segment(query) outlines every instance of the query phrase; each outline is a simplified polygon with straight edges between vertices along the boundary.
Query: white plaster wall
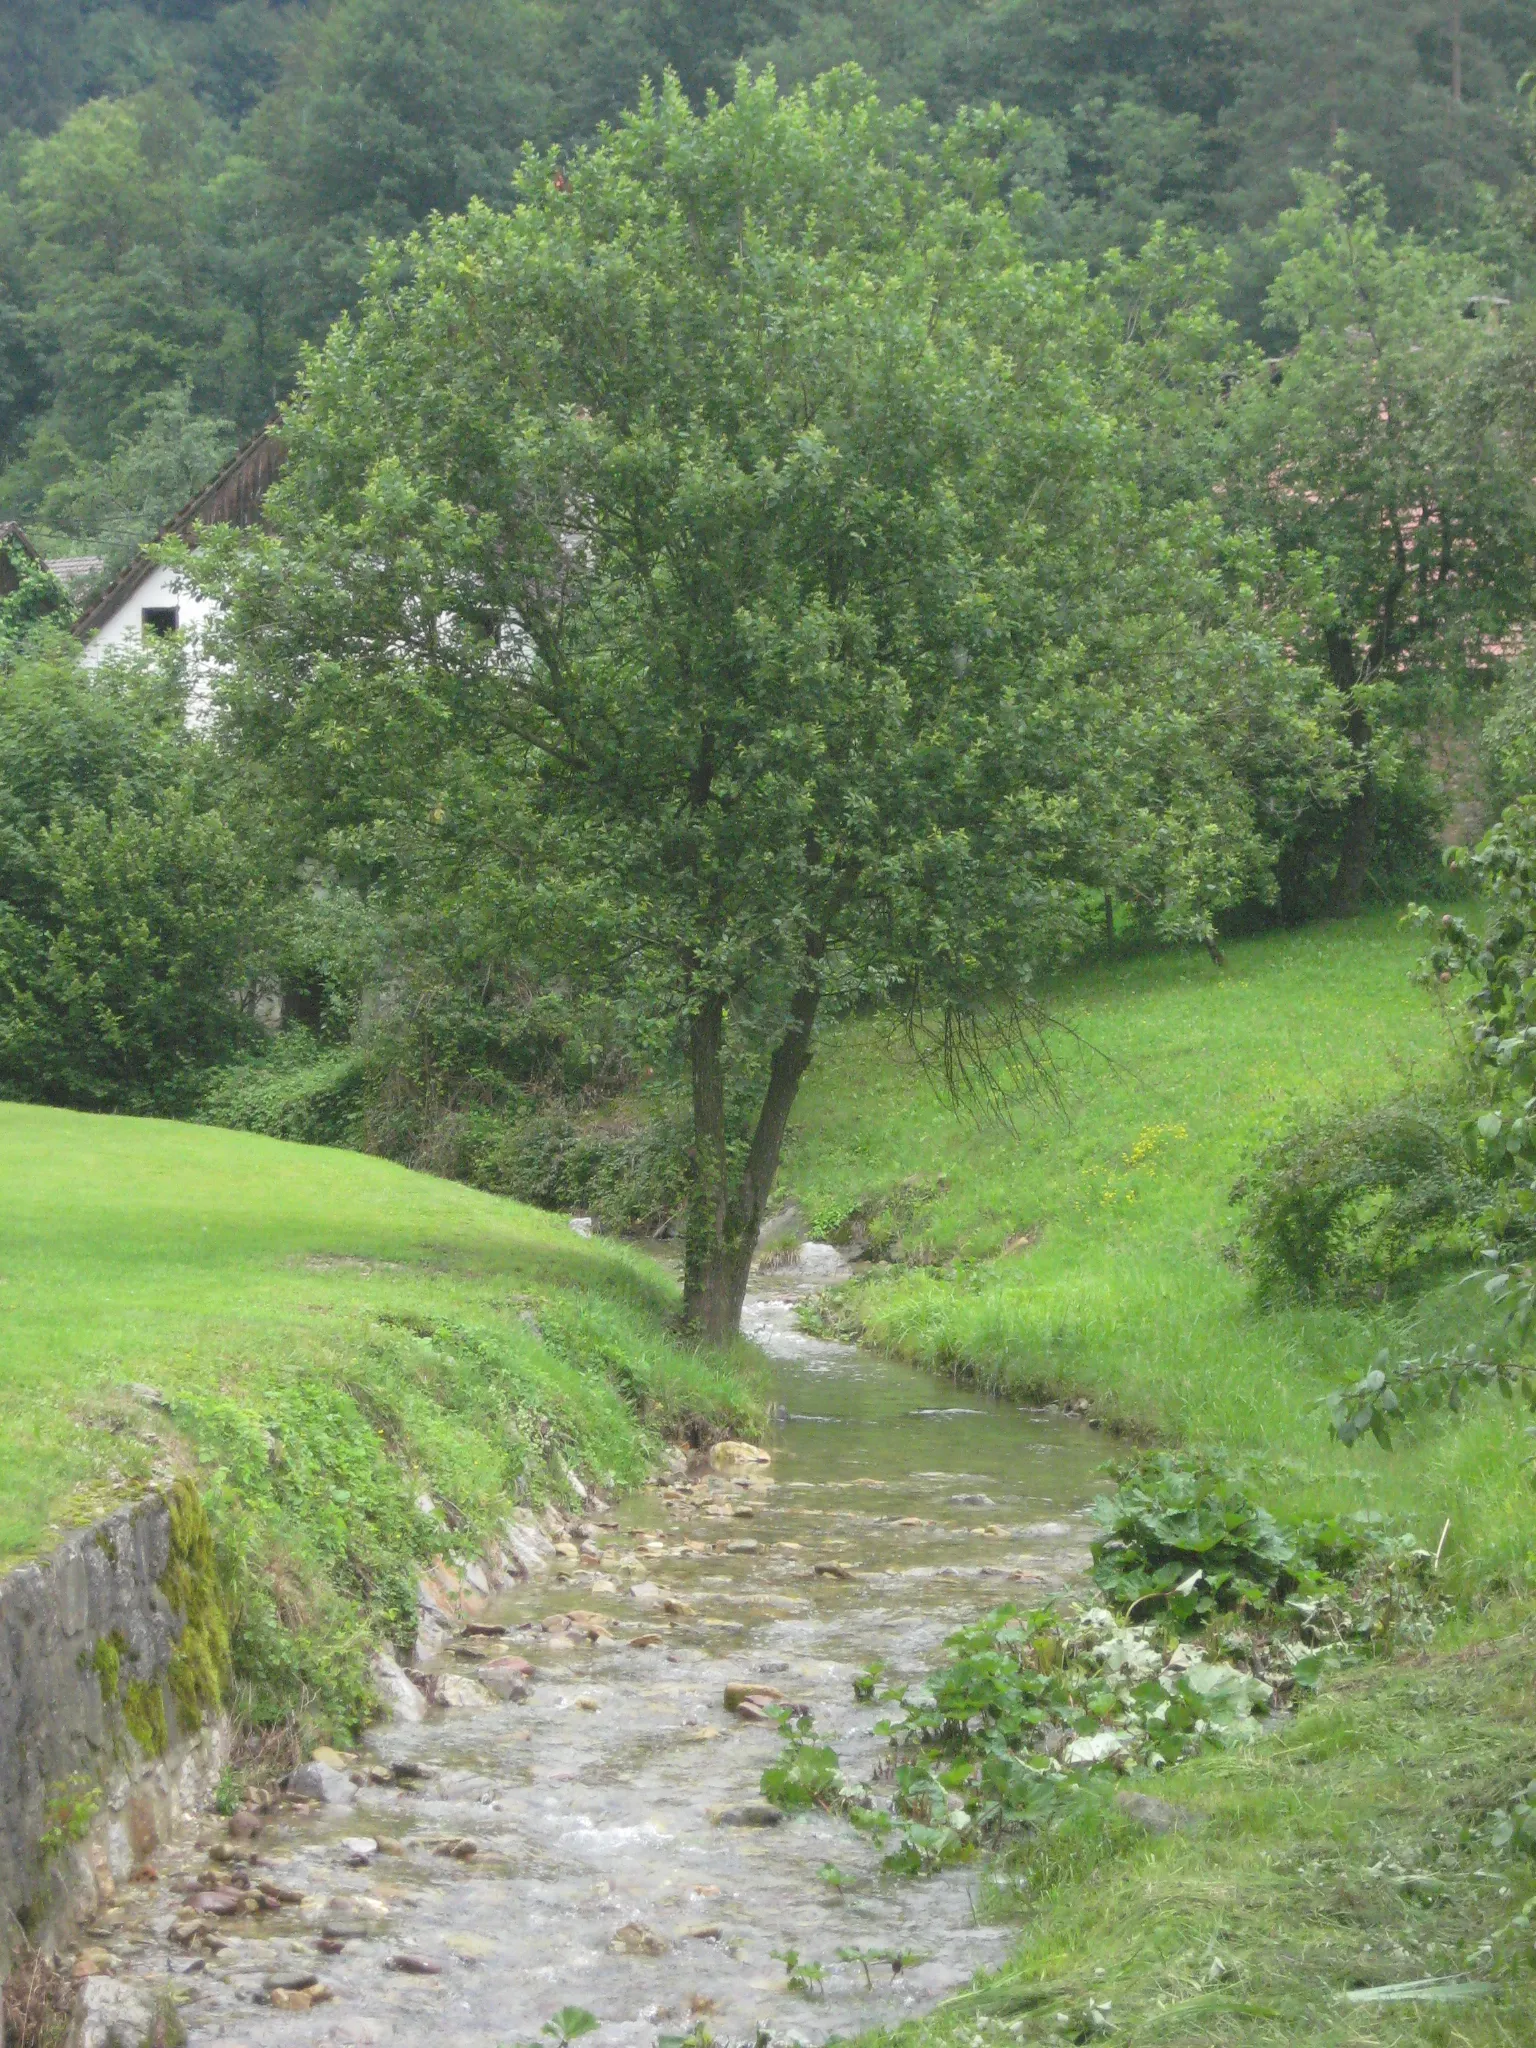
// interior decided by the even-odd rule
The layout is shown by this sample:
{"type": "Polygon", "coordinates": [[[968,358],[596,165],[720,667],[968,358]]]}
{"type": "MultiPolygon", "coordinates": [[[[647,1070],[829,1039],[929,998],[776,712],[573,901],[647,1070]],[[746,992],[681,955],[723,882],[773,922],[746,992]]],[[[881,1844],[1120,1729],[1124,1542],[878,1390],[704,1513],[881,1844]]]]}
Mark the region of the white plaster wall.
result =
{"type": "Polygon", "coordinates": [[[87,642],[83,653],[87,665],[94,665],[111,653],[137,653],[142,645],[141,615],[144,608],[178,607],[180,632],[196,637],[218,609],[215,603],[181,580],[176,571],[158,564],[87,642]]]}

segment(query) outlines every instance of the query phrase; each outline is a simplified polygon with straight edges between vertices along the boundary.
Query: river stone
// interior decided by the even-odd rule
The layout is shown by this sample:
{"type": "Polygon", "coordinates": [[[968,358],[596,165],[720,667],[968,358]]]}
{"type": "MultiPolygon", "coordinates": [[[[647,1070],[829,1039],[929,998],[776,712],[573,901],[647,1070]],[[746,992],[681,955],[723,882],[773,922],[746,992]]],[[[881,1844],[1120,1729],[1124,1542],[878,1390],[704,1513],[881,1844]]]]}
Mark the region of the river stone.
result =
{"type": "Polygon", "coordinates": [[[480,1683],[502,1701],[520,1703],[527,1700],[533,1669],[523,1658],[498,1658],[480,1667],[478,1678],[480,1683]]]}
{"type": "Polygon", "coordinates": [[[725,1827],[763,1828],[778,1827],[785,1817],[779,1808],[763,1801],[749,1801],[735,1806],[711,1810],[710,1817],[715,1825],[725,1827]]]}
{"type": "Polygon", "coordinates": [[[1115,1806],[1122,1813],[1152,1834],[1160,1836],[1175,1832],[1197,1832],[1200,1825],[1200,1817],[1190,1811],[1143,1793],[1121,1790],[1115,1796],[1115,1806]]]}
{"type": "Polygon", "coordinates": [[[384,1965],[387,1969],[405,1974],[420,1976],[433,1976],[441,1974],[441,1964],[430,1958],[416,1953],[398,1953],[389,1957],[384,1965]]]}
{"type": "Polygon", "coordinates": [[[659,1956],[668,1952],[670,1944],[662,1935],[637,1920],[620,1926],[609,1945],[612,1953],[642,1956],[659,1956]]]}
{"type": "Polygon", "coordinates": [[[408,1723],[420,1722],[426,1715],[426,1702],[421,1692],[390,1653],[380,1647],[374,1651],[371,1661],[371,1670],[376,1693],[391,1720],[408,1723]]]}
{"type": "Polygon", "coordinates": [[[104,1976],[93,1976],[82,1981],[76,1993],[67,2048],[136,2048],[151,2035],[155,2017],[152,2002],[143,1987],[104,1976]]]}
{"type": "Polygon", "coordinates": [[[476,1679],[453,1673],[434,1674],[432,1690],[433,1703],[444,1708],[467,1710],[483,1709],[496,1704],[496,1696],[476,1679]]]}
{"type": "Polygon", "coordinates": [[[376,1838],[361,1836],[343,1838],[341,1846],[348,1863],[355,1867],[366,1866],[378,1852],[379,1844],[376,1838]]]}
{"type": "Polygon", "coordinates": [[[244,1894],[233,1890],[205,1890],[194,1893],[188,1901],[190,1908],[198,1913],[221,1917],[228,1917],[238,1913],[242,1909],[244,1894]]]}
{"type": "Polygon", "coordinates": [[[754,1467],[765,1466],[771,1463],[771,1454],[758,1446],[743,1441],[726,1439],[714,1444],[709,1450],[709,1464],[711,1469],[718,1472],[727,1472],[754,1467]]]}
{"type": "Polygon", "coordinates": [[[761,1682],[734,1680],[726,1683],[724,1690],[724,1706],[729,1711],[736,1711],[747,1699],[775,1702],[783,1700],[783,1694],[771,1685],[761,1682]]]}
{"type": "Polygon", "coordinates": [[[263,1981],[263,1988],[269,1993],[280,1990],[294,1992],[311,1990],[321,1981],[313,1972],[295,1972],[293,1973],[269,1975],[263,1981]]]}
{"type": "Polygon", "coordinates": [[[291,1774],[286,1781],[286,1789],[294,1797],[319,1801],[328,1804],[344,1805],[354,1803],[356,1796],[356,1788],[347,1774],[325,1762],[312,1760],[291,1774]]]}

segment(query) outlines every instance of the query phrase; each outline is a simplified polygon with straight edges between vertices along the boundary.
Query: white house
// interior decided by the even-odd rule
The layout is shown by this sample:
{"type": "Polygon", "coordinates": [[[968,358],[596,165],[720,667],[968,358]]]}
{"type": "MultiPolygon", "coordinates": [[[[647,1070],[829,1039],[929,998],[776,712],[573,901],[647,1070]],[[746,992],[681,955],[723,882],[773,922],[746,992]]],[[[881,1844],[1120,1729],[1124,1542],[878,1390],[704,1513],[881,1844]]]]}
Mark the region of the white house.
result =
{"type": "MultiPolygon", "coordinates": [[[[75,635],[85,643],[85,661],[92,666],[110,653],[135,650],[152,636],[179,633],[194,635],[214,613],[215,606],[172,570],[139,553],[75,622],[75,635]]],[[[249,526],[259,518],[262,497],[281,467],[285,451],[271,430],[264,430],[238,452],[219,474],[162,527],[155,539],[179,538],[194,547],[199,527],[223,524],[249,526]]]]}

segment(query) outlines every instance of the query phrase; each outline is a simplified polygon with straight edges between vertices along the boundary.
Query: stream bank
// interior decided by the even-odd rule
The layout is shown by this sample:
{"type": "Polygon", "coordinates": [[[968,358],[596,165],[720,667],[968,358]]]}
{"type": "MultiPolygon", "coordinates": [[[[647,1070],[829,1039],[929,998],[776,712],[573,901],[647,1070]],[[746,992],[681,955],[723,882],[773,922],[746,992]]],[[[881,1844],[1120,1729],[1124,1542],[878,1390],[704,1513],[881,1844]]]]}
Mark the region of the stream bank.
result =
{"type": "Polygon", "coordinates": [[[774,1423],[763,1438],[771,1463],[705,1459],[590,1516],[546,1573],[482,1600],[474,1635],[442,1644],[432,1668],[435,1694],[474,1702],[379,1728],[358,1757],[338,1755],[299,1785],[324,1797],[215,1827],[102,1916],[92,1932],[102,1971],[176,1992],[192,2040],[229,2047],[531,2040],[561,2007],[582,2006],[601,2021],[595,2048],[650,2048],[659,2033],[770,2034],[812,2043],[920,2012],[1003,1958],[1006,1931],[978,1924],[974,1870],[913,1885],[879,1873],[879,1848],[824,1814],[770,1820],[757,1781],[778,1748],[777,1728],[726,1708],[726,1685],[769,1687],[810,1710],[852,1771],[872,1772],[882,1752],[878,1706],[855,1703],[852,1678],[877,1658],[897,1677],[926,1669],[954,1625],[1010,1597],[1044,1597],[1082,1569],[1089,1533],[1081,1512],[1103,1454],[1098,1440],[1067,1418],[952,1397],[914,1370],[800,1332],[797,1299],[841,1270],[831,1248],[813,1247],[754,1291],[745,1326],[771,1360],[774,1423]],[[807,1995],[789,1988],[790,1953],[821,1971],[807,1995]],[[513,1696],[493,1700],[475,1671],[513,1696]]]}

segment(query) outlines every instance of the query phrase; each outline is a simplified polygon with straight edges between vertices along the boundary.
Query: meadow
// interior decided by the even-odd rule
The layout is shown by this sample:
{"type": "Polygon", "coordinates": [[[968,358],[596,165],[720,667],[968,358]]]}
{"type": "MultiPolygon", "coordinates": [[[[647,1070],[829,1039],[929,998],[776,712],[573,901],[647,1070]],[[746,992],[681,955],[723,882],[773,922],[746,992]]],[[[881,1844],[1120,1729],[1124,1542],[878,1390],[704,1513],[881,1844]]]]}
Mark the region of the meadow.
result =
{"type": "Polygon", "coordinates": [[[1264,1468],[1268,1496],[1294,1512],[1376,1510],[1434,1549],[1446,1522],[1443,1581],[1473,1598],[1488,1587],[1525,1585],[1536,1568],[1536,1496],[1529,1483],[1530,1438],[1501,1401],[1474,1402],[1463,1421],[1432,1417],[1385,1451],[1369,1440],[1347,1451],[1331,1441],[1323,1402],[1331,1390],[1360,1378],[1384,1346],[1413,1355],[1489,1327],[1491,1311],[1479,1287],[1455,1279],[1420,1296],[1363,1310],[1258,1307],[1242,1259],[1233,1187],[1299,1104],[1373,1101],[1404,1087],[1439,1091],[1452,1084],[1451,1014],[1409,979],[1425,939],[1392,913],[1235,942],[1220,969],[1202,955],[1162,953],[1095,965],[1044,989],[1055,1090],[1014,1105],[1010,1123],[950,1108],[887,1029],[860,1022],[829,1038],[801,1092],[784,1175],[813,1233],[865,1237],[887,1250],[842,1297],[835,1313],[872,1343],[939,1371],[1029,1401],[1085,1398],[1104,1429],[1127,1439],[1234,1451],[1264,1468]]]}

